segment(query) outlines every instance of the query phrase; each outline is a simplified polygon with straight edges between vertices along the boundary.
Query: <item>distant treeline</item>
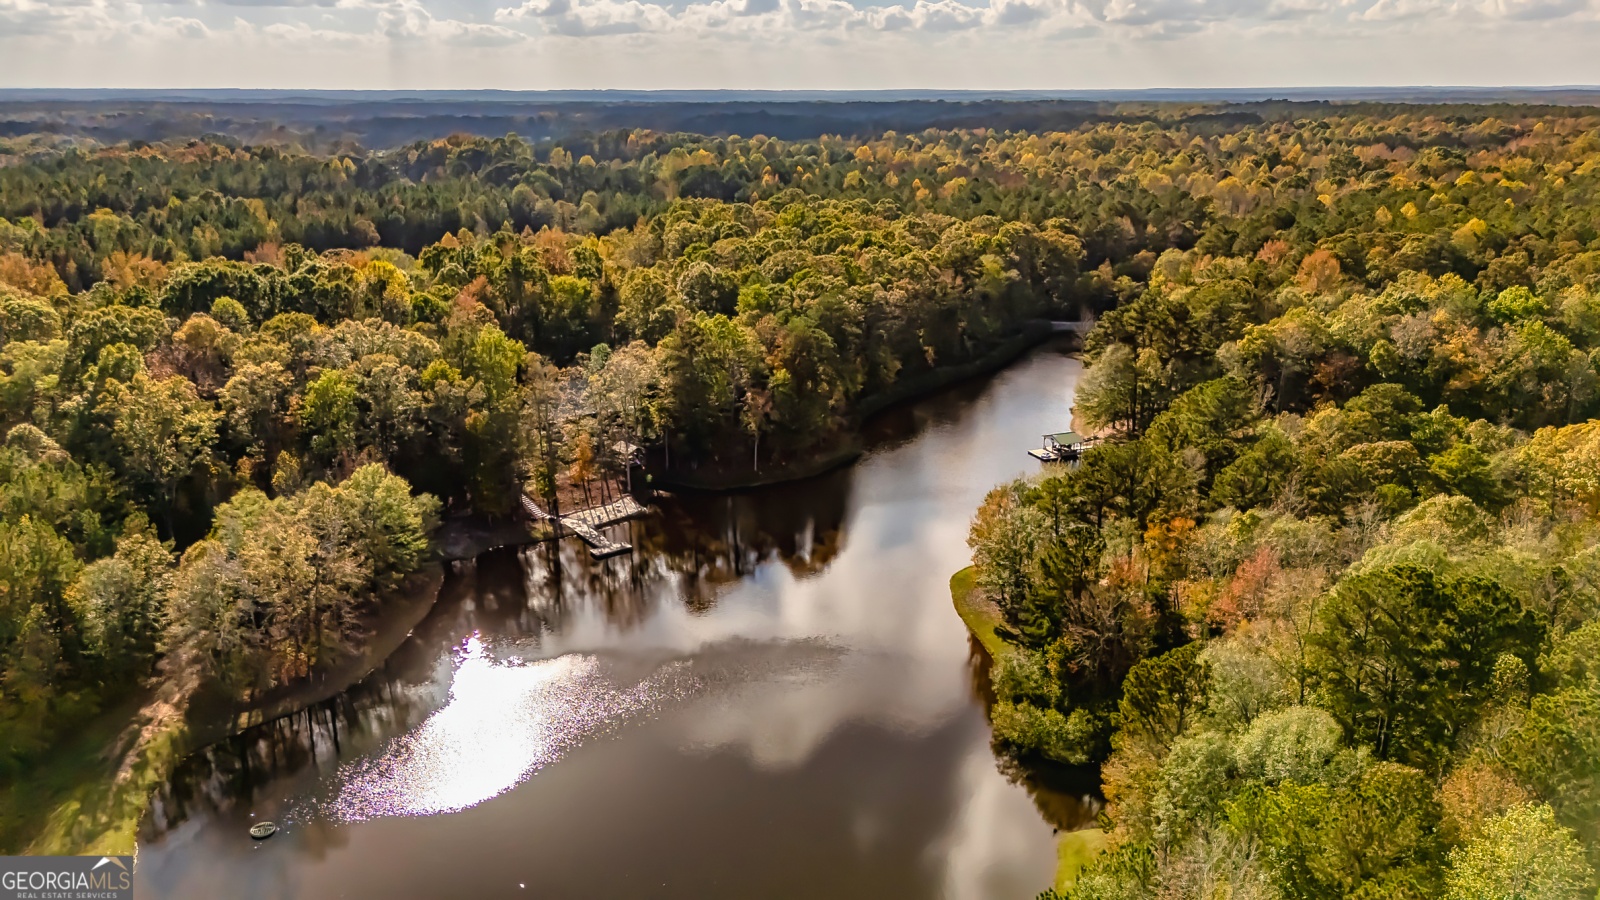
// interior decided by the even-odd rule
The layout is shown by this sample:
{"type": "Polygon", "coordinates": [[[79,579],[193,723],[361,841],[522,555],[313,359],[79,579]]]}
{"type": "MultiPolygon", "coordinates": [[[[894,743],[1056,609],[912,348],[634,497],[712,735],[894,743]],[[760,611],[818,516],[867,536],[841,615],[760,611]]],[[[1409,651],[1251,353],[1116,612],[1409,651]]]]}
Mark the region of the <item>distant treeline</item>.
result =
{"type": "Polygon", "coordinates": [[[1381,89],[1367,92],[1204,92],[1160,91],[1062,97],[1019,94],[994,97],[956,93],[947,98],[842,93],[837,95],[688,92],[519,93],[505,92],[406,95],[398,92],[329,92],[298,95],[267,92],[118,93],[70,92],[59,95],[0,91],[0,139],[33,135],[110,145],[135,141],[156,142],[204,136],[328,152],[354,147],[385,149],[462,134],[483,137],[515,135],[535,143],[624,130],[805,140],[831,135],[855,138],[930,130],[1065,131],[1103,123],[1152,123],[1233,128],[1264,122],[1352,115],[1381,118],[1418,111],[1422,102],[1432,114],[1461,117],[1586,115],[1600,100],[1600,90],[1381,89]]]}

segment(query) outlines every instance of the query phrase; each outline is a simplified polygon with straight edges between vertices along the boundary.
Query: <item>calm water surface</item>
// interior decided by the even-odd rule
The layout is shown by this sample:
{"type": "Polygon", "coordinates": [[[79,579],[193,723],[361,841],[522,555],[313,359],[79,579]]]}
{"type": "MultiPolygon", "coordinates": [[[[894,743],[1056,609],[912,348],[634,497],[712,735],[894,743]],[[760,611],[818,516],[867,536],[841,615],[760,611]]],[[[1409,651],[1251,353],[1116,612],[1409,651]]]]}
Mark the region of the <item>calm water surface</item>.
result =
{"type": "Polygon", "coordinates": [[[966,524],[986,490],[1037,465],[1025,453],[1044,433],[1066,429],[1080,363],[1048,346],[998,376],[892,412],[872,423],[872,452],[854,467],[812,481],[737,495],[663,498],[651,518],[618,526],[637,547],[633,555],[594,564],[576,541],[494,552],[453,569],[436,609],[380,673],[327,704],[221,743],[190,759],[155,802],[139,844],[138,891],[154,898],[1031,897],[1049,883],[1054,867],[1053,826],[1080,827],[1090,812],[1067,795],[1009,780],[997,767],[974,671],[983,664],[949,601],[947,578],[968,561],[966,524]],[[246,828],[265,818],[282,827],[271,841],[252,842],[246,828]]]}

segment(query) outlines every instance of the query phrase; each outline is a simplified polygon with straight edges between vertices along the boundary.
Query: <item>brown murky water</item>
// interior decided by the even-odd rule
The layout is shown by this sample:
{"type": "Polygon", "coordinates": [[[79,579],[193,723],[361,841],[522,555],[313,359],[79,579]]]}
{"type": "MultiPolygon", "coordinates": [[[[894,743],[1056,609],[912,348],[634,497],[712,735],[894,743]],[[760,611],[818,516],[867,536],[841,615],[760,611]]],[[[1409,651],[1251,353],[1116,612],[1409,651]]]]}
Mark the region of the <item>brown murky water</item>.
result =
{"type": "Polygon", "coordinates": [[[156,898],[538,898],[1031,897],[1049,883],[1055,865],[1052,826],[1081,827],[1091,811],[1067,794],[1010,780],[997,767],[974,674],[981,662],[951,605],[946,582],[970,557],[964,541],[969,516],[989,487],[1038,466],[1024,454],[1042,434],[1066,428],[1080,363],[1048,346],[997,376],[894,411],[872,423],[872,453],[849,469],[803,483],[735,495],[663,498],[652,518],[622,525],[637,548],[633,555],[593,564],[575,541],[494,552],[453,570],[438,606],[382,672],[329,703],[215,746],[189,760],[154,804],[138,848],[138,895],[156,898]],[[246,828],[264,818],[280,824],[277,837],[253,843],[246,828]]]}

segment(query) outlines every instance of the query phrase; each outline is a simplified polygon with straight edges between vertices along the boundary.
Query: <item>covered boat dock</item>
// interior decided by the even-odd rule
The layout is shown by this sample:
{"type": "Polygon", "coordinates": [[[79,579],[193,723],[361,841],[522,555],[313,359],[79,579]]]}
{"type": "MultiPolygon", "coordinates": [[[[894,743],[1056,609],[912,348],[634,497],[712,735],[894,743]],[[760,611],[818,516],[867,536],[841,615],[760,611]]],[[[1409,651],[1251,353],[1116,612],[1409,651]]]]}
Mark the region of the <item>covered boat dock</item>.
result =
{"type": "Polygon", "coordinates": [[[1042,435],[1042,448],[1028,451],[1031,456],[1043,462],[1061,462],[1078,460],[1085,449],[1097,439],[1086,438],[1073,431],[1067,431],[1042,435]]]}

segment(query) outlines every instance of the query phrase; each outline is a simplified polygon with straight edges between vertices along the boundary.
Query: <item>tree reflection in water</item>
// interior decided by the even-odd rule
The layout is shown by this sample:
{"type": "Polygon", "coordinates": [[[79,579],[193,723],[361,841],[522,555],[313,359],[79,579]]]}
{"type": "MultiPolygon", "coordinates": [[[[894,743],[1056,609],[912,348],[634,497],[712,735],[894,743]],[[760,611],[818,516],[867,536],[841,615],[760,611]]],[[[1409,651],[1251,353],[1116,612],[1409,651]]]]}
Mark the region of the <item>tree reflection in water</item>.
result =
{"type": "Polygon", "coordinates": [[[801,483],[733,494],[660,496],[650,517],[616,526],[612,534],[633,544],[633,554],[596,563],[575,539],[495,551],[451,568],[436,606],[380,671],[334,700],[219,743],[189,758],[155,800],[141,840],[146,884],[160,894],[202,893],[247,871],[282,896],[334,894],[390,877],[427,896],[428,862],[489,892],[525,860],[536,859],[551,896],[625,888],[640,876],[693,886],[714,870],[731,898],[780,884],[835,896],[896,895],[978,897],[1032,893],[1042,886],[1051,866],[1050,831],[1091,824],[1096,808],[1072,773],[995,760],[983,716],[987,673],[950,604],[946,580],[964,562],[966,521],[989,487],[1024,470],[1041,425],[1067,419],[1077,362],[1045,351],[999,377],[889,412],[870,424],[869,455],[861,464],[801,483]],[[268,848],[234,842],[251,814],[290,825],[268,848]],[[574,734],[585,743],[545,776],[519,783],[561,754],[574,734]],[[601,862],[596,841],[626,841],[627,859],[601,862]],[[407,818],[476,804],[471,813],[408,825],[407,818]],[[549,690],[536,672],[559,674],[567,687],[549,690]],[[390,851],[396,840],[409,846],[403,866],[390,851]],[[700,852],[711,834],[722,852],[700,852]],[[519,784],[503,801],[480,802],[519,784]]]}
{"type": "Polygon", "coordinates": [[[676,602],[699,614],[714,608],[720,592],[775,561],[799,579],[822,572],[842,548],[851,472],[841,470],[798,485],[777,486],[758,493],[662,495],[654,499],[652,516],[615,526],[612,533],[633,543],[634,553],[596,562],[576,540],[551,541],[492,551],[477,558],[452,564],[433,611],[381,669],[333,699],[229,737],[190,756],[155,796],[140,833],[147,840],[171,829],[197,810],[218,812],[255,807],[260,787],[289,778],[309,781],[336,771],[341,760],[371,754],[393,736],[414,730],[446,703],[452,675],[450,651],[464,633],[487,635],[495,644],[518,647],[523,658],[541,658],[573,651],[585,623],[600,622],[608,632],[625,632],[643,626],[657,605],[676,602]]]}

